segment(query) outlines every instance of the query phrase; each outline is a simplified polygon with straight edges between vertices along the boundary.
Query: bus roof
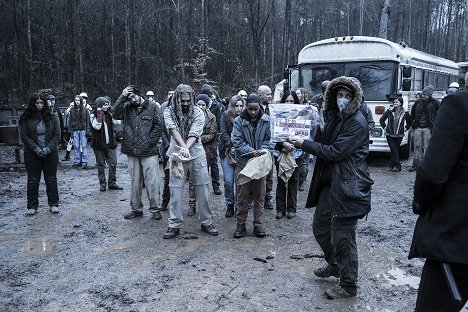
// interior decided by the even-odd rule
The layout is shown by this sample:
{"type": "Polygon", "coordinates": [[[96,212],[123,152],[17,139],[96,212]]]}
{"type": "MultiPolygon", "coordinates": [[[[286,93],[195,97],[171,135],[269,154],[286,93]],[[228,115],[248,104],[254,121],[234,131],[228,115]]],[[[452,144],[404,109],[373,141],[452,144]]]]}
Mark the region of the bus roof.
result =
{"type": "Polygon", "coordinates": [[[343,62],[376,61],[392,61],[417,67],[429,68],[433,70],[449,71],[458,72],[458,66],[455,62],[407,47],[405,43],[401,42],[398,44],[382,38],[362,36],[350,36],[348,37],[337,37],[319,41],[309,44],[302,49],[298,56],[298,64],[311,64],[343,62]]]}

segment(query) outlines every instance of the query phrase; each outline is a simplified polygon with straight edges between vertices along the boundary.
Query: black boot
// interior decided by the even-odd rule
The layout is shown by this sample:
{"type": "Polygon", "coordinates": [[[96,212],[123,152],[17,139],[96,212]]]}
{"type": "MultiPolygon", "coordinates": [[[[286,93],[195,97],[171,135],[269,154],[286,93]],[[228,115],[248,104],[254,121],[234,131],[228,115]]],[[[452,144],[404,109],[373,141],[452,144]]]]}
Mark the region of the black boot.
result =
{"type": "Polygon", "coordinates": [[[226,212],[225,217],[229,218],[233,216],[234,216],[234,204],[229,204],[228,206],[227,204],[227,208],[226,212]]]}
{"type": "Polygon", "coordinates": [[[234,234],[234,238],[240,238],[246,235],[247,231],[246,230],[245,223],[243,224],[237,224],[237,228],[234,234]]]}
{"type": "Polygon", "coordinates": [[[190,206],[192,207],[189,207],[189,211],[188,211],[187,215],[190,216],[190,217],[195,215],[196,209],[194,206],[190,206]]]}

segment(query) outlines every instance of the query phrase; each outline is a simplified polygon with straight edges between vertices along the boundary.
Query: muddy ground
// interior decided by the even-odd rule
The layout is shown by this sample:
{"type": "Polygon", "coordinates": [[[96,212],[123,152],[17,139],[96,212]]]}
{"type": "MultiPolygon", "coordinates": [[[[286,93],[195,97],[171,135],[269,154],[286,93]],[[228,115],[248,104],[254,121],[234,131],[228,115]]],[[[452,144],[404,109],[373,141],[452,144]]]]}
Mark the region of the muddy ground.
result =
{"type": "MultiPolygon", "coordinates": [[[[408,261],[407,256],[416,218],[410,211],[414,173],[408,171],[409,161],[403,162],[403,172],[395,173],[387,171],[388,155],[376,154],[369,157],[368,161],[375,184],[373,189],[372,210],[367,219],[360,220],[357,233],[360,265],[359,272],[359,293],[357,298],[330,301],[323,296],[324,290],[336,284],[338,279],[318,279],[312,271],[323,264],[319,247],[313,237],[311,225],[314,209],[303,209],[307,192],[299,192],[298,218],[275,220],[275,211],[267,210],[264,215],[264,226],[268,236],[262,239],[252,236],[251,215],[248,226],[249,235],[239,240],[232,238],[236,225],[235,218],[224,218],[225,207],[222,196],[211,196],[215,224],[220,231],[219,236],[213,237],[200,232],[198,217],[186,217],[180,237],[166,241],[162,237],[167,228],[168,211],[163,212],[164,219],[159,221],[151,220],[146,206],[144,217],[133,220],[123,220],[123,214],[129,211],[129,189],[130,181],[126,164],[126,156],[119,153],[118,182],[125,190],[100,192],[95,168],[87,170],[71,169],[71,162],[62,162],[58,171],[60,199],[60,214],[54,215],[48,211],[44,182],[40,188],[40,208],[35,216],[26,216],[26,171],[5,166],[0,175],[0,311],[294,311],[413,311],[422,264],[421,260],[408,261]]],[[[3,150],[1,162],[14,161],[14,156],[9,157],[5,146],[3,150]]],[[[93,157],[89,165],[95,165],[93,157]]]]}

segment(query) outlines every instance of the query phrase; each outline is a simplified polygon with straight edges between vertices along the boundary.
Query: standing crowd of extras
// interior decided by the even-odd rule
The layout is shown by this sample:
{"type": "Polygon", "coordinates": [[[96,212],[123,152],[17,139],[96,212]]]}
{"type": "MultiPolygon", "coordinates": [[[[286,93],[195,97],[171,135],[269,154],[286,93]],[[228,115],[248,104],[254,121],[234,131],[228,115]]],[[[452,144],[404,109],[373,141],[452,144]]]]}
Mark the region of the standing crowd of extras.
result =
{"type": "MultiPolygon", "coordinates": [[[[322,92],[308,101],[305,89],[284,92],[279,103],[312,105],[316,107],[323,122],[311,140],[293,139],[279,143],[272,143],[270,108],[272,93],[268,86],[263,85],[250,94],[243,90],[229,99],[221,101],[216,91],[209,85],[203,85],[198,95],[189,85],[180,84],[161,105],[153,100],[154,92],[148,91],[144,97],[136,86],[130,85],[124,89],[113,106],[109,97],[97,97],[94,109],[87,102],[87,94],[77,95],[65,114],[68,128],[65,132],[63,116],[56,110],[54,95],[33,94],[19,123],[27,175],[27,215],[35,215],[38,207],[38,187],[43,172],[50,212],[59,213],[59,198],[56,175],[59,158],[59,144],[65,139],[69,144],[64,160],[72,160],[75,168],[88,168],[87,139],[91,136],[91,146],[95,154],[100,191],[123,189],[116,182],[117,146],[116,124],[123,126],[121,152],[127,155],[130,178],[130,212],[124,215],[125,220],[143,216],[142,190],[146,188],[152,220],[161,220],[163,211],[169,210],[168,228],[164,235],[165,240],[178,236],[183,222],[183,187],[189,183],[189,199],[188,216],[199,215],[201,231],[214,236],[219,234],[214,224],[210,198],[210,181],[215,195],[221,195],[219,167],[220,162],[224,178],[225,217],[235,217],[238,225],[233,235],[237,239],[246,235],[249,210],[253,212],[252,234],[257,237],[267,236],[261,221],[264,209],[276,209],[275,219],[296,217],[298,191],[303,191],[311,155],[314,163],[313,174],[305,208],[316,207],[312,227],[314,236],[324,254],[325,265],[313,271],[320,278],[337,277],[340,283],[324,292],[330,300],[357,296],[358,262],[356,231],[358,220],[363,218],[371,211],[371,179],[366,161],[369,150],[369,130],[373,125],[372,113],[366,105],[360,83],[355,77],[341,77],[322,83],[322,92]],[[286,178],[280,175],[283,157],[295,162],[294,169],[286,178]],[[275,202],[272,195],[274,166],[278,175],[275,202]],[[160,193],[160,160],[163,166],[164,183],[162,197],[160,193]],[[71,145],[74,156],[70,159],[71,145]]],[[[405,131],[412,127],[415,149],[412,171],[417,170],[412,211],[420,216],[416,225],[410,256],[427,258],[423,271],[416,311],[439,311],[433,307],[456,308],[461,302],[454,303],[439,263],[449,264],[464,300],[468,300],[468,228],[464,225],[468,218],[467,196],[468,170],[468,91],[459,91],[447,96],[441,103],[432,98],[433,87],[427,85],[409,113],[404,110],[402,97],[394,98],[392,107],[383,114],[380,123],[385,130],[391,151],[390,171],[401,171],[397,150],[405,131]]]]}

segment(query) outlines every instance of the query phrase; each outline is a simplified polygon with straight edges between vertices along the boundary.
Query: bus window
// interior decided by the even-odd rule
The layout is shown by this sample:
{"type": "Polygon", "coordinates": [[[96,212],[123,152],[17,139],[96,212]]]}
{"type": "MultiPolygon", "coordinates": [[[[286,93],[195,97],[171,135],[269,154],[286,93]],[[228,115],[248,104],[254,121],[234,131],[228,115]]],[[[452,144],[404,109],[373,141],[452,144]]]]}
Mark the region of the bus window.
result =
{"type": "Polygon", "coordinates": [[[418,91],[423,89],[422,85],[423,75],[423,70],[420,68],[414,68],[414,77],[413,86],[412,90],[414,90],[418,91]]]}
{"type": "Polygon", "coordinates": [[[397,64],[393,62],[386,62],[377,61],[373,62],[336,63],[311,65],[309,64],[301,66],[301,79],[304,89],[305,87],[311,96],[321,92],[321,83],[325,80],[332,80],[340,76],[345,76],[356,77],[360,82],[367,100],[386,100],[386,94],[392,93],[395,85],[396,72],[397,68],[397,64]]]}

